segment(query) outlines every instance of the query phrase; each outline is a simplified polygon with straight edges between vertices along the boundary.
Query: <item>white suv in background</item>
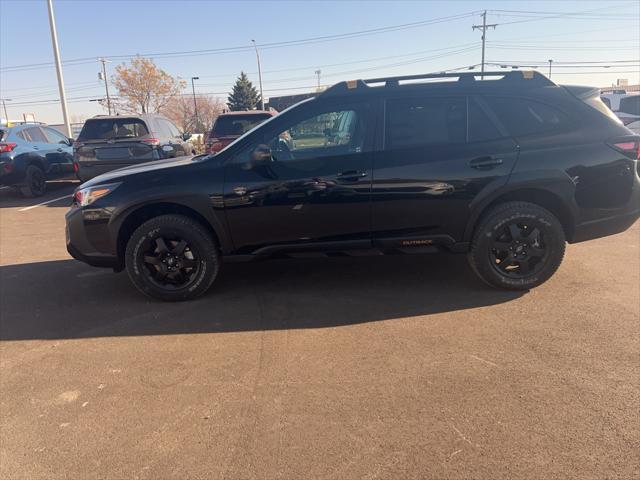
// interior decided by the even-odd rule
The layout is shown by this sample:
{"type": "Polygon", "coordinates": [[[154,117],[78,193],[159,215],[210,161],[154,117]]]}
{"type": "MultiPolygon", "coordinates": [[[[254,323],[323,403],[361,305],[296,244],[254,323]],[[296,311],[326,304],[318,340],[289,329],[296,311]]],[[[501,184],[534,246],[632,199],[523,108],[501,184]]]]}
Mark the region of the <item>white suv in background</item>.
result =
{"type": "Polygon", "coordinates": [[[618,117],[625,125],[628,128],[635,133],[640,134],[640,92],[636,93],[619,93],[605,93],[601,94],[601,99],[618,117]]]}

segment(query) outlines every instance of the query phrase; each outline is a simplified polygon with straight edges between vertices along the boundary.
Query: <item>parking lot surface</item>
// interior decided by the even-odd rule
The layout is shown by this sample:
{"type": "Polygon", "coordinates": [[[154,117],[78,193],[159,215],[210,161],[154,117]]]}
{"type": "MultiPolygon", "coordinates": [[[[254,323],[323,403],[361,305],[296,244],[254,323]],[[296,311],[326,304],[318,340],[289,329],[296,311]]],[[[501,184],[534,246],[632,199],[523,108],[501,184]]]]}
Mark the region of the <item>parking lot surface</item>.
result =
{"type": "Polygon", "coordinates": [[[74,185],[54,184],[45,198],[25,200],[6,189],[0,191],[0,393],[0,477],[8,479],[95,478],[163,479],[168,478],[354,479],[447,478],[525,479],[538,478],[636,478],[640,477],[640,223],[622,234],[568,247],[564,264],[550,281],[527,294],[494,290],[482,285],[468,269],[464,256],[442,255],[288,260],[226,265],[219,280],[205,297],[190,303],[164,304],[145,299],[130,284],[125,274],[92,268],[69,258],[64,246],[64,217],[74,185]]]}

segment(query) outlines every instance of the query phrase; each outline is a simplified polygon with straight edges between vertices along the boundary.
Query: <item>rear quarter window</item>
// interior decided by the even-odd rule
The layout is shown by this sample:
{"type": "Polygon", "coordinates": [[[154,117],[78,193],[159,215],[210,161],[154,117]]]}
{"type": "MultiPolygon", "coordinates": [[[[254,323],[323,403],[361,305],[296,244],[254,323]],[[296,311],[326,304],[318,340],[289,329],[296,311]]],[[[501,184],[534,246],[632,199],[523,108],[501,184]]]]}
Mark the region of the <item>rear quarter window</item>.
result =
{"type": "Polygon", "coordinates": [[[485,97],[484,99],[489,106],[495,113],[502,124],[506,126],[512,136],[517,137],[565,130],[569,128],[570,122],[566,114],[552,106],[533,100],[515,97],[485,97]]]}

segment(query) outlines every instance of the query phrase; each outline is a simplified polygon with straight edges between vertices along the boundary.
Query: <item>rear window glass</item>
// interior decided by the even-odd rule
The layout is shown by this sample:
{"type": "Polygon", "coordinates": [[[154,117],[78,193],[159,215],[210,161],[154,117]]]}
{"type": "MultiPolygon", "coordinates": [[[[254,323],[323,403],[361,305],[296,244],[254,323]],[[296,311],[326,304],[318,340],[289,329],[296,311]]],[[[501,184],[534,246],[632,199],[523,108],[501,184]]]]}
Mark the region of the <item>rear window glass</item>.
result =
{"type": "Polygon", "coordinates": [[[238,136],[242,135],[264,121],[271,117],[267,114],[250,114],[248,115],[225,115],[218,117],[213,127],[211,137],[238,136]]]}
{"type": "Polygon", "coordinates": [[[0,129],[0,141],[2,141],[4,140],[6,135],[7,135],[7,131],[5,130],[0,129]]]}
{"type": "Polygon", "coordinates": [[[427,97],[423,98],[412,98],[388,99],[386,107],[386,129],[385,144],[387,149],[404,148],[435,144],[462,143],[466,141],[467,118],[466,111],[466,101],[465,97],[441,98],[427,97]]]}
{"type": "Polygon", "coordinates": [[[135,118],[121,118],[115,119],[112,118],[108,119],[95,119],[87,120],[77,140],[100,140],[130,138],[136,138],[145,136],[149,134],[148,128],[142,120],[135,118]]]}
{"type": "Polygon", "coordinates": [[[620,99],[620,106],[619,111],[625,113],[635,115],[640,115],[640,95],[635,95],[627,97],[620,99]]]}
{"type": "Polygon", "coordinates": [[[504,97],[487,97],[484,99],[500,120],[508,129],[512,135],[516,137],[546,132],[556,130],[561,130],[567,127],[569,122],[566,115],[551,106],[534,101],[522,98],[504,97]]]}

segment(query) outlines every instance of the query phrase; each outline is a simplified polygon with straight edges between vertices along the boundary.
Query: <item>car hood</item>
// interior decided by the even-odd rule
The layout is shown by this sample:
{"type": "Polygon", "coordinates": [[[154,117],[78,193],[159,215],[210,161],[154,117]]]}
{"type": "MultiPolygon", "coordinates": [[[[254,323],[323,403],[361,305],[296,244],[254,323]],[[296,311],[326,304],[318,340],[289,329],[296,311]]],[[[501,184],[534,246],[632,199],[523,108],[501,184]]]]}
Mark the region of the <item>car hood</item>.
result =
{"type": "Polygon", "coordinates": [[[106,184],[115,181],[121,181],[130,176],[155,172],[188,166],[195,163],[199,163],[208,158],[212,158],[205,155],[198,155],[196,156],[187,156],[144,163],[125,167],[108,172],[97,176],[82,184],[79,188],[84,188],[96,185],[106,184]]]}

